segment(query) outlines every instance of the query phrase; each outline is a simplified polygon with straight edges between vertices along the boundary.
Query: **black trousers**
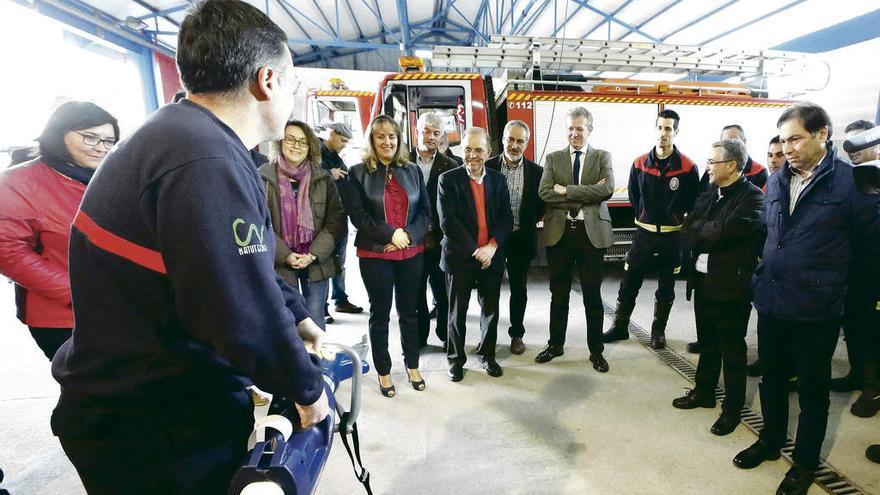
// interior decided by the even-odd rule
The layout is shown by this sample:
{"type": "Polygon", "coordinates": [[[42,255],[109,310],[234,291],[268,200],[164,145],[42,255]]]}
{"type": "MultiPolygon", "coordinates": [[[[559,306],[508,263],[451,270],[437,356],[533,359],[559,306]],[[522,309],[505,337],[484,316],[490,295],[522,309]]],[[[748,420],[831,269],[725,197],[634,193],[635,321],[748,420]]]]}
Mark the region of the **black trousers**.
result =
{"type": "Polygon", "coordinates": [[[556,245],[547,247],[547,251],[551,297],[551,304],[549,328],[550,332],[549,345],[562,347],[565,343],[569,310],[569,304],[572,280],[571,276],[575,269],[579,276],[586,318],[588,350],[592,354],[601,354],[605,348],[602,339],[604,311],[601,295],[601,285],[604,273],[603,261],[605,249],[595,248],[589,240],[583,222],[568,222],[565,233],[556,245]]]}
{"type": "Polygon", "coordinates": [[[829,402],[832,358],[839,334],[840,324],[838,320],[808,323],[784,321],[769,315],[758,314],[758,352],[763,376],[760,391],[761,406],[764,419],[764,427],[760,434],[760,439],[772,446],[781,448],[785,442],[788,423],[788,380],[793,366],[799,378],[798,391],[800,409],[793,460],[804,468],[814,469],[818,466],[821,447],[826,433],[829,402]]]}
{"type": "Polygon", "coordinates": [[[30,327],[29,325],[29,330],[33,338],[46,357],[51,361],[60,346],[70,338],[72,332],[72,328],[52,328],[30,327]]]}
{"type": "Polygon", "coordinates": [[[718,382],[723,362],[724,382],[726,395],[721,407],[724,412],[739,414],[745,402],[747,367],[747,346],[745,340],[751,308],[750,301],[726,302],[701,301],[698,293],[695,302],[695,315],[698,339],[702,346],[696,373],[696,389],[708,395],[713,395],[718,382]]]}
{"type": "Polygon", "coordinates": [[[386,375],[390,373],[392,364],[388,348],[388,338],[391,306],[393,297],[397,309],[401,342],[406,368],[417,369],[419,365],[418,320],[417,313],[419,291],[413,290],[418,286],[423,268],[423,254],[401,261],[395,261],[380,259],[360,258],[361,273],[370,303],[369,331],[374,364],[379,375],[386,375]]]}
{"type": "Polygon", "coordinates": [[[847,296],[846,309],[843,321],[843,329],[850,365],[857,368],[867,361],[880,361],[880,308],[880,300],[872,296],[877,290],[864,284],[854,285],[849,286],[847,296]]]}
{"type": "Polygon", "coordinates": [[[644,280],[646,273],[655,265],[658,272],[658,288],[655,294],[655,301],[665,303],[671,303],[675,300],[674,283],[674,277],[680,270],[682,251],[682,238],[680,232],[662,233],[654,233],[637,227],[633,242],[626,256],[626,270],[620,285],[618,296],[618,301],[634,303],[644,280]]]}
{"type": "Polygon", "coordinates": [[[87,407],[64,411],[60,403],[53,416],[53,428],[66,454],[76,469],[86,490],[90,495],[141,494],[147,495],[164,494],[227,493],[230,481],[246,456],[248,436],[253,427],[253,405],[243,390],[234,404],[225,402],[216,406],[222,414],[206,412],[202,415],[189,415],[188,419],[163,411],[136,410],[117,407],[87,407]]]}
{"type": "Polygon", "coordinates": [[[522,231],[513,232],[505,245],[505,260],[510,292],[509,309],[511,325],[508,330],[510,338],[523,338],[525,331],[523,322],[528,300],[527,293],[528,272],[534,256],[535,248],[533,235],[527,235],[522,231]]]}
{"type": "Polygon", "coordinates": [[[481,337],[476,353],[484,358],[494,359],[497,339],[497,328],[499,317],[499,303],[502,274],[494,271],[490,268],[483,270],[475,264],[475,268],[462,270],[446,275],[449,303],[449,330],[447,342],[447,358],[450,364],[462,365],[466,362],[465,343],[467,314],[472,290],[476,284],[478,299],[481,309],[480,325],[481,337]]]}
{"type": "Polygon", "coordinates": [[[442,343],[446,341],[448,333],[448,297],[446,291],[446,284],[445,275],[440,267],[441,250],[438,248],[426,249],[424,253],[424,265],[418,290],[420,297],[418,303],[419,342],[420,346],[426,345],[430,334],[430,311],[427,300],[427,288],[429,284],[435,301],[437,310],[435,333],[442,343]]]}

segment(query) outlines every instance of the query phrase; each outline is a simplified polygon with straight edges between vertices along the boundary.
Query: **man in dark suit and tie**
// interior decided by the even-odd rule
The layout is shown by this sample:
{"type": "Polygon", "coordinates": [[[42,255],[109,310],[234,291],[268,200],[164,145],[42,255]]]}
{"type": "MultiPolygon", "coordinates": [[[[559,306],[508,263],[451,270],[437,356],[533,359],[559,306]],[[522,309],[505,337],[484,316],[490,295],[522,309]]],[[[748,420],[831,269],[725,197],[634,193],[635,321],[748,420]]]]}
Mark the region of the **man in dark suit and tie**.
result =
{"type": "Polygon", "coordinates": [[[503,132],[503,153],[486,161],[486,167],[501,172],[506,179],[510,196],[513,219],[513,231],[504,248],[510,291],[510,327],[508,332],[511,339],[510,348],[512,354],[522,354],[525,350],[523,339],[525,331],[523,323],[527,302],[527,278],[529,267],[536,254],[537,231],[536,224],[543,216],[545,206],[538,193],[538,187],[543,171],[538,164],[527,159],[522,155],[530,139],[530,129],[523,121],[514,120],[507,123],[503,132]]]}
{"type": "Polygon", "coordinates": [[[479,128],[469,128],[464,132],[465,165],[444,173],[439,177],[438,206],[441,228],[443,232],[441,266],[446,275],[449,304],[449,330],[447,342],[448,374],[452,381],[462,381],[466,357],[464,348],[467,312],[472,289],[476,286],[481,307],[481,338],[477,350],[481,367],[492,377],[502,376],[502,370],[495,359],[500,289],[504,266],[504,246],[511,234],[513,223],[507,182],[502,174],[484,166],[489,154],[490,144],[486,130],[479,128]]]}
{"type": "Polygon", "coordinates": [[[417,147],[410,152],[410,160],[418,166],[424,178],[432,208],[432,220],[430,229],[425,239],[424,265],[419,290],[420,301],[418,307],[419,341],[420,347],[426,346],[430,331],[430,319],[427,301],[427,287],[429,283],[436,304],[437,316],[435,333],[442,342],[446,342],[448,331],[447,315],[448,311],[445,276],[440,267],[440,244],[442,233],[439,224],[439,216],[436,208],[438,181],[441,174],[458,166],[454,161],[439,151],[438,144],[445,133],[442,119],[433,112],[421,114],[417,123],[417,147]]]}
{"type": "Polygon", "coordinates": [[[592,114],[581,106],[569,111],[566,119],[569,147],[547,155],[539,190],[540,197],[547,203],[543,229],[538,244],[547,247],[551,293],[550,338],[547,347],[534,358],[537,363],[545,363],[563,354],[569,309],[572,270],[576,268],[581,284],[586,317],[589,359],[597,372],[608,372],[609,366],[603,355],[602,331],[604,312],[600,290],[603,277],[603,260],[606,249],[613,244],[611,220],[606,201],[610,198],[614,189],[614,178],[610,153],[589,146],[587,142],[593,127],[592,114]]]}

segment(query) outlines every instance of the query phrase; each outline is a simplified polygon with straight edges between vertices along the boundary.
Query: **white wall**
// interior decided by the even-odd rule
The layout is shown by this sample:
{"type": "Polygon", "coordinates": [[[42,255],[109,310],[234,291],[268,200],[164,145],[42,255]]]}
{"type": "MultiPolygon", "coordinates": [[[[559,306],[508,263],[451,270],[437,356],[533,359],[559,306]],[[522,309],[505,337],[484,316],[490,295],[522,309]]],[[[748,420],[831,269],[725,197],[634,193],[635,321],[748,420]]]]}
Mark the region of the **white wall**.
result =
{"type": "Polygon", "coordinates": [[[856,119],[875,121],[880,90],[880,66],[877,55],[880,51],[880,38],[871,40],[836,50],[820,54],[831,66],[831,76],[829,85],[823,90],[806,95],[804,99],[808,99],[820,105],[828,111],[831,117],[834,131],[833,136],[835,142],[842,141],[845,126],[856,119]]]}

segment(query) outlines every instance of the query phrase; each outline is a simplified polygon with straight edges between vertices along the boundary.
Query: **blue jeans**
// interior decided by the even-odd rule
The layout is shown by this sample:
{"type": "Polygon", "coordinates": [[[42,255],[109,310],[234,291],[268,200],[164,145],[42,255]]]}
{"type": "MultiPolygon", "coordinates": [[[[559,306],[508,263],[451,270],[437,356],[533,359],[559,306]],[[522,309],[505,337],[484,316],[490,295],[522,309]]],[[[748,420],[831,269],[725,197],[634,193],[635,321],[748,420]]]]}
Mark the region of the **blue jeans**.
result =
{"type": "Polygon", "coordinates": [[[297,276],[299,284],[299,290],[304,298],[306,308],[311,316],[313,321],[323,330],[325,330],[324,307],[327,301],[329,286],[329,280],[325,279],[314,282],[308,282],[308,269],[297,270],[297,276]]]}

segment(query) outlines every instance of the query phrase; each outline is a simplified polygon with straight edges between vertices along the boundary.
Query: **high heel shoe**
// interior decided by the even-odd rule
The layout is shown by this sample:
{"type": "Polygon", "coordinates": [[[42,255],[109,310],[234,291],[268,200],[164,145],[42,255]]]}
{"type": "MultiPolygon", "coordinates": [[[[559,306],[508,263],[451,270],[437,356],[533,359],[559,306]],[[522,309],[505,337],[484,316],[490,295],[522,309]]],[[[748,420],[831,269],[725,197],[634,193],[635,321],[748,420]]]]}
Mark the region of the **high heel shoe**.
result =
{"type": "Polygon", "coordinates": [[[379,382],[379,388],[382,395],[389,398],[393,398],[396,394],[396,389],[393,383],[388,387],[383,387],[381,380],[379,382]]]}
{"type": "Polygon", "coordinates": [[[424,378],[422,380],[414,381],[410,375],[409,371],[407,371],[407,378],[414,390],[418,391],[422,391],[424,390],[426,386],[424,378]]]}

